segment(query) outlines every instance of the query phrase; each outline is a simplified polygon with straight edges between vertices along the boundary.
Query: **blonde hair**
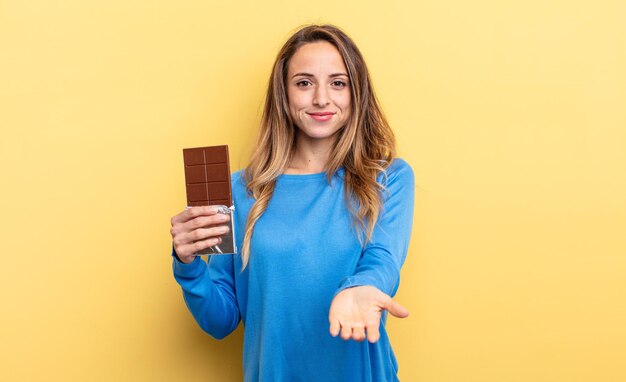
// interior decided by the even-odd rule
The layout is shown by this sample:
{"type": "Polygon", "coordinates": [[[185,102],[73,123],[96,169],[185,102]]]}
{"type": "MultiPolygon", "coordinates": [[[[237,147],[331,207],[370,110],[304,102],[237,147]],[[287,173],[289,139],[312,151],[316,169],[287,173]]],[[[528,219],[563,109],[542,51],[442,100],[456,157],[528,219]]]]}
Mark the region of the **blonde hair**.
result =
{"type": "Polygon", "coordinates": [[[249,165],[244,171],[247,192],[255,199],[247,218],[241,255],[244,269],[247,265],[250,254],[250,245],[255,224],[265,211],[273,193],[277,177],[285,171],[294,152],[297,130],[290,116],[287,96],[286,83],[289,60],[302,45],[318,41],[326,41],[334,45],[342,56],[348,73],[351,92],[351,113],[345,127],[341,128],[331,150],[325,169],[329,182],[340,167],[344,167],[345,197],[361,242],[366,244],[370,239],[382,205],[382,191],[385,187],[377,182],[377,176],[387,168],[395,157],[395,137],[386,119],[374,92],[369,73],[362,55],[352,40],[340,29],[331,25],[307,25],[295,32],[282,47],[275,61],[268,86],[258,140],[249,165]]]}

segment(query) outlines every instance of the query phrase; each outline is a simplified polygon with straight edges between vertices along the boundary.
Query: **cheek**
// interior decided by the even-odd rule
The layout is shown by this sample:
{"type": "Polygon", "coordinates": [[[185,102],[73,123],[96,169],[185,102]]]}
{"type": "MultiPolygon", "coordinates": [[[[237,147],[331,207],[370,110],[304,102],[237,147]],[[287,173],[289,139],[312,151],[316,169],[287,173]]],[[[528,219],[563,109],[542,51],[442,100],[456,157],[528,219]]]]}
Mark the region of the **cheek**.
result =
{"type": "Polygon", "coordinates": [[[345,93],[347,94],[342,94],[341,98],[338,100],[344,113],[349,113],[351,105],[351,97],[349,92],[345,93]]]}
{"type": "Polygon", "coordinates": [[[294,113],[297,108],[296,103],[297,102],[291,92],[288,92],[287,94],[288,110],[292,118],[294,117],[294,113]]]}
{"type": "Polygon", "coordinates": [[[289,105],[289,111],[290,115],[294,120],[297,119],[299,107],[298,106],[295,102],[290,102],[289,105]]]}
{"type": "Polygon", "coordinates": [[[301,109],[303,103],[302,96],[294,92],[288,92],[288,102],[289,108],[291,113],[297,112],[297,110],[301,109]]]}

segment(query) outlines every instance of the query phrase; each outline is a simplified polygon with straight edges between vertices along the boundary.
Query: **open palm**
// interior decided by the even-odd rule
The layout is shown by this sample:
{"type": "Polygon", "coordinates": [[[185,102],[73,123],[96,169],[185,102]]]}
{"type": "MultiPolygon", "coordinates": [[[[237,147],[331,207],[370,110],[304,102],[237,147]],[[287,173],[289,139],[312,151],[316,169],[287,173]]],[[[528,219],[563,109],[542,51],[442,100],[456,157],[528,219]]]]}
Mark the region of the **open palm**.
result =
{"type": "Polygon", "coordinates": [[[336,295],[331,304],[329,313],[330,331],[331,335],[335,337],[340,334],[342,339],[346,340],[353,339],[357,341],[362,341],[367,337],[368,341],[372,343],[377,342],[380,336],[379,328],[382,310],[386,310],[395,317],[403,318],[407,317],[409,313],[407,309],[391,299],[392,298],[373,286],[358,286],[345,289],[336,295]]]}

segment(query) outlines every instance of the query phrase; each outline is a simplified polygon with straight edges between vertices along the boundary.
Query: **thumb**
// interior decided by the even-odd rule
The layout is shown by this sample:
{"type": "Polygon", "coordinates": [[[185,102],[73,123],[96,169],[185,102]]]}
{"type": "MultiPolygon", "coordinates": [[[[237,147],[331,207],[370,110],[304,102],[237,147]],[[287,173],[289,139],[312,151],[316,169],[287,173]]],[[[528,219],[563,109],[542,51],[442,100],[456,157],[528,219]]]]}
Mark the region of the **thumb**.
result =
{"type": "Polygon", "coordinates": [[[409,315],[409,311],[404,307],[391,299],[389,299],[385,305],[382,307],[386,310],[391,314],[396,317],[400,318],[404,318],[408,316],[409,315]]]}

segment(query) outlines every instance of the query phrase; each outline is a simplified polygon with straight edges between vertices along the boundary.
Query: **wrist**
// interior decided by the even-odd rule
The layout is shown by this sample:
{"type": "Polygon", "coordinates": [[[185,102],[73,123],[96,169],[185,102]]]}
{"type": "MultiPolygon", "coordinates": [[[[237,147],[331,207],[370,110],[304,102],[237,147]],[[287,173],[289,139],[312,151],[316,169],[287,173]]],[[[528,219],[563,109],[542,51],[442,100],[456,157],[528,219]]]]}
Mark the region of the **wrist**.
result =
{"type": "Polygon", "coordinates": [[[193,255],[185,256],[182,257],[177,254],[175,249],[176,248],[172,247],[172,255],[177,261],[182,263],[185,264],[189,264],[194,261],[196,256],[193,255]]]}

